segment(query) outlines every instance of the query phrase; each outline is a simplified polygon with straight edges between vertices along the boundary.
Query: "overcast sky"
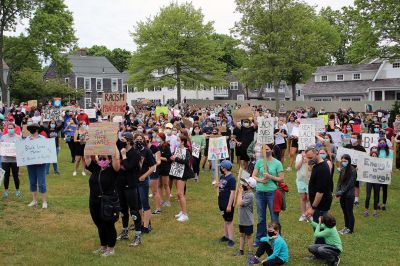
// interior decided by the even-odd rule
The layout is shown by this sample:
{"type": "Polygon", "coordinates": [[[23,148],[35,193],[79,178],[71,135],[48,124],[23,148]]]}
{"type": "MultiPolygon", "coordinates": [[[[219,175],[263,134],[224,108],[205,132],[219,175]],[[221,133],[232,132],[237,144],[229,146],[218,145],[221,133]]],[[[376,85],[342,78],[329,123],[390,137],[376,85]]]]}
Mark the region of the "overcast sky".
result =
{"type": "MultiPolygon", "coordinates": [[[[90,47],[95,44],[100,45],[104,45],[111,49],[116,48],[122,48],[133,51],[135,46],[129,33],[133,30],[133,26],[139,21],[143,20],[148,17],[156,15],[161,7],[170,4],[170,0],[86,0],[65,0],[69,10],[73,12],[74,20],[74,26],[80,47],[90,47]]],[[[207,21],[214,21],[215,30],[219,33],[229,34],[229,30],[234,26],[234,22],[239,19],[239,14],[235,13],[235,5],[234,0],[192,0],[194,6],[202,9],[207,21]]],[[[339,9],[343,6],[351,5],[354,0],[305,0],[308,4],[315,5],[320,9],[322,7],[330,6],[334,9],[339,9]]],[[[8,35],[14,35],[24,30],[24,26],[19,26],[16,33],[8,33],[8,35]]],[[[185,2],[187,1],[177,0],[177,2],[185,2]]]]}

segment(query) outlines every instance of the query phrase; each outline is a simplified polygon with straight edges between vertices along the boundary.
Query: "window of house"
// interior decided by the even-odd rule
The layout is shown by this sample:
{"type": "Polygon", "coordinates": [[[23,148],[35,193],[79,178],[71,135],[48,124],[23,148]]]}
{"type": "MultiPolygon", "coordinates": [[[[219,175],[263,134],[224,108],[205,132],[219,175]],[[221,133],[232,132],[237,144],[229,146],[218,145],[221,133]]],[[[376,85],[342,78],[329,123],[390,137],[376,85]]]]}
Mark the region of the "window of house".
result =
{"type": "Polygon", "coordinates": [[[158,69],[158,75],[164,75],[165,73],[165,68],[162,68],[158,69]]]}
{"type": "Polygon", "coordinates": [[[238,90],[238,82],[230,82],[230,90],[238,90]]]}
{"type": "Polygon", "coordinates": [[[96,103],[99,105],[103,104],[102,103],[102,98],[96,98],[96,103]]]}
{"type": "Polygon", "coordinates": [[[374,93],[374,97],[375,101],[382,101],[382,91],[375,91],[374,93]]]}
{"type": "Polygon", "coordinates": [[[99,93],[99,91],[103,91],[103,79],[101,78],[97,78],[96,81],[96,89],[99,93]]]}
{"type": "Polygon", "coordinates": [[[322,81],[325,82],[323,81],[328,81],[328,76],[326,75],[324,75],[319,78],[321,78],[321,82],[322,81]]]}
{"type": "Polygon", "coordinates": [[[353,80],[360,80],[361,78],[361,74],[360,73],[356,73],[354,74],[353,75],[353,80]]]}
{"type": "Polygon", "coordinates": [[[89,78],[84,78],[84,87],[85,91],[89,91],[90,93],[91,89],[91,79],[89,78]]]}
{"type": "Polygon", "coordinates": [[[395,91],[385,91],[385,100],[395,100],[395,91]]]}
{"type": "Polygon", "coordinates": [[[123,84],[123,92],[128,92],[129,88],[128,84],[123,84]]]}
{"type": "Polygon", "coordinates": [[[174,86],[169,86],[168,89],[170,91],[174,91],[174,86]]]}
{"type": "Polygon", "coordinates": [[[88,109],[92,107],[91,102],[91,98],[85,98],[85,108],[88,109]]]}
{"type": "Polygon", "coordinates": [[[111,80],[111,91],[113,92],[117,92],[118,90],[118,79],[114,78],[112,79],[111,80]]]}
{"type": "Polygon", "coordinates": [[[397,63],[393,63],[393,68],[400,68],[400,62],[395,62],[397,63]]]}
{"type": "Polygon", "coordinates": [[[149,92],[153,92],[154,91],[154,87],[149,88],[147,89],[149,92]]]}
{"type": "Polygon", "coordinates": [[[299,98],[301,95],[301,90],[297,90],[296,92],[298,93],[296,93],[299,98]]]}
{"type": "Polygon", "coordinates": [[[343,81],[344,79],[344,78],[343,74],[339,74],[336,76],[336,80],[339,81],[343,81]]]}
{"type": "Polygon", "coordinates": [[[155,87],[155,91],[161,91],[161,87],[155,87]]]}
{"type": "Polygon", "coordinates": [[[237,96],[237,100],[240,101],[244,101],[245,99],[244,94],[238,94],[237,96]]]}
{"type": "Polygon", "coordinates": [[[328,102],[332,101],[332,97],[315,97],[317,98],[312,98],[313,101],[322,102],[328,102]]]}
{"type": "Polygon", "coordinates": [[[361,101],[361,97],[357,96],[355,97],[344,97],[340,98],[340,101],[345,102],[354,102],[361,101]]]}
{"type": "Polygon", "coordinates": [[[66,84],[68,85],[66,86],[69,86],[70,80],[69,78],[66,78],[64,79],[66,84]]]}

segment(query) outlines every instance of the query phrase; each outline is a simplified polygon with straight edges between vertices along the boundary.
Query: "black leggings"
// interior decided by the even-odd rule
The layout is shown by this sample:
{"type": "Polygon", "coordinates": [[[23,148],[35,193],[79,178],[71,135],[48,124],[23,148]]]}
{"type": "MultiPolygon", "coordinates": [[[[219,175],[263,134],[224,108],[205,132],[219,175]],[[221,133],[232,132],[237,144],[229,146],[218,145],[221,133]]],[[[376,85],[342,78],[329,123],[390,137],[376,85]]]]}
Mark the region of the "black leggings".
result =
{"type": "MultiPolygon", "coordinates": [[[[255,255],[256,256],[259,258],[265,253],[269,254],[270,256],[273,252],[273,250],[271,246],[268,242],[260,242],[260,243],[255,255]]],[[[275,258],[275,259],[265,261],[263,264],[263,266],[270,266],[279,265],[283,265],[285,262],[279,258],[275,258]]]]}
{"type": "Polygon", "coordinates": [[[95,198],[97,199],[90,199],[89,201],[90,213],[93,221],[97,227],[100,240],[101,246],[106,246],[112,248],[115,246],[117,234],[116,232],[115,223],[113,222],[106,222],[101,219],[101,202],[100,198],[95,198]]]}
{"type": "Polygon", "coordinates": [[[234,163],[235,153],[235,149],[230,149],[230,160],[233,164],[234,163]]]}
{"type": "Polygon", "coordinates": [[[383,204],[386,205],[387,201],[388,189],[388,185],[384,184],[380,185],[382,189],[383,193],[383,204]]]}
{"type": "Polygon", "coordinates": [[[11,170],[13,177],[16,190],[19,190],[20,181],[19,178],[19,167],[17,167],[17,163],[16,162],[12,162],[8,163],[7,162],[3,162],[2,165],[3,170],[5,171],[4,178],[4,188],[7,190],[9,188],[10,170],[11,170]]]}
{"type": "Polygon", "coordinates": [[[69,141],[67,143],[70,150],[70,152],[72,160],[75,160],[75,144],[73,140],[69,141]]]}
{"type": "Polygon", "coordinates": [[[138,192],[137,188],[126,188],[124,189],[119,189],[118,192],[120,202],[122,217],[122,222],[123,228],[128,228],[129,224],[129,219],[128,208],[135,225],[135,231],[137,232],[141,232],[141,216],[139,212],[139,203],[138,192]]]}
{"type": "Polygon", "coordinates": [[[352,233],[354,230],[355,219],[354,216],[353,209],[355,197],[353,196],[351,197],[341,197],[340,199],[340,203],[344,216],[345,223],[345,227],[348,228],[352,233]]]}
{"type": "Polygon", "coordinates": [[[370,183],[366,183],[366,191],[365,208],[368,209],[369,209],[369,205],[371,196],[372,189],[373,190],[374,196],[373,207],[374,205],[374,210],[376,210],[378,209],[379,199],[380,184],[370,183]]]}
{"type": "Polygon", "coordinates": [[[200,166],[201,158],[202,156],[200,152],[199,154],[199,158],[197,158],[193,156],[192,166],[193,170],[194,173],[198,175],[199,175],[200,171],[200,166]]]}

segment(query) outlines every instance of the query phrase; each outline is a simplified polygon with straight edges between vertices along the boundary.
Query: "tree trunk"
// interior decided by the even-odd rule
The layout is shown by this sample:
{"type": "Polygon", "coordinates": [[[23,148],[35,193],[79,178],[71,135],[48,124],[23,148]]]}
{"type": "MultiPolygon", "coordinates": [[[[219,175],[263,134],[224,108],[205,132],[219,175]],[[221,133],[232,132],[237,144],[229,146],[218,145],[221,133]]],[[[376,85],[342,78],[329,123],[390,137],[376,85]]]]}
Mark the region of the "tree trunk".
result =
{"type": "Polygon", "coordinates": [[[177,84],[177,103],[180,104],[181,102],[181,82],[180,77],[181,71],[181,67],[179,62],[177,62],[176,68],[177,84]]]}
{"type": "Polygon", "coordinates": [[[4,79],[3,59],[4,55],[3,50],[4,41],[4,37],[3,32],[4,34],[4,30],[2,27],[0,30],[0,78],[1,94],[1,98],[2,96],[1,102],[4,104],[8,103],[7,85],[5,80],[4,79]]]}
{"type": "Polygon", "coordinates": [[[279,89],[280,87],[280,80],[278,80],[274,83],[273,87],[274,85],[275,95],[275,107],[277,112],[279,111],[280,105],[279,89]]]}
{"type": "Polygon", "coordinates": [[[247,84],[245,85],[246,95],[246,100],[249,100],[249,92],[247,84]]]}
{"type": "Polygon", "coordinates": [[[297,94],[296,89],[296,83],[294,82],[293,81],[291,85],[292,87],[292,101],[296,101],[297,94]]]}

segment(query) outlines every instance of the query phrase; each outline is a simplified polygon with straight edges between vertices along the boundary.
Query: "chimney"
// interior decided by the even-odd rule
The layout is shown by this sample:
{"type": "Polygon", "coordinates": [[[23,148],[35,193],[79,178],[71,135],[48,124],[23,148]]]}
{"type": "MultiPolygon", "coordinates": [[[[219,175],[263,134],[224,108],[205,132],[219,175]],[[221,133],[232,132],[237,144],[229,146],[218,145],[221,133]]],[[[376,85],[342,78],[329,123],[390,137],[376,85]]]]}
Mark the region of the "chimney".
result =
{"type": "Polygon", "coordinates": [[[79,55],[82,56],[87,56],[87,53],[85,48],[81,48],[79,51],[79,55]]]}

